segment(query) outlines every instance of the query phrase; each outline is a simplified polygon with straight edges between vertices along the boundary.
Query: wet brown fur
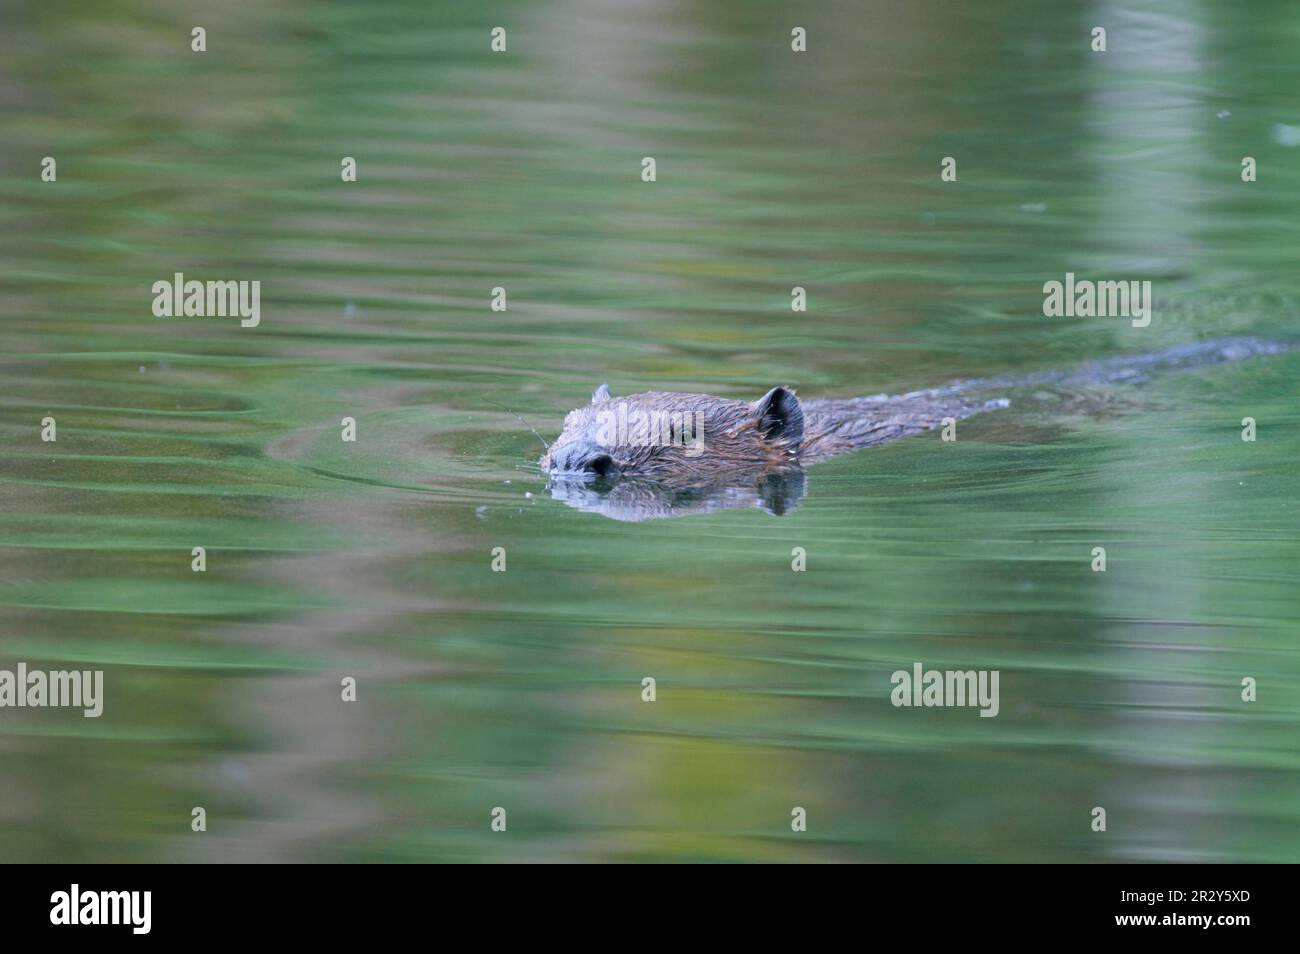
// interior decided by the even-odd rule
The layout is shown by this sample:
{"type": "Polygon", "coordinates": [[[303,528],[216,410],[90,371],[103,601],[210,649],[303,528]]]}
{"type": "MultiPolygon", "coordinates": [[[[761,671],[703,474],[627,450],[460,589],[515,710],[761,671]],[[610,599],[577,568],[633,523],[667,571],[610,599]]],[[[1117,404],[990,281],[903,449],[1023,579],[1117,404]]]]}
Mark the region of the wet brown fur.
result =
{"type": "Polygon", "coordinates": [[[945,417],[961,418],[988,408],[990,404],[914,395],[805,402],[799,402],[793,389],[780,387],[752,403],[693,393],[647,392],[621,397],[601,398],[567,415],[563,430],[540,463],[546,471],[576,472],[591,454],[570,453],[571,448],[582,447],[611,456],[619,475],[682,481],[733,471],[759,472],[814,463],[829,457],[937,427],[945,417]],[[607,422],[621,403],[636,409],[651,409],[667,416],[693,416],[703,424],[701,453],[692,457],[680,443],[619,444],[597,439],[603,421],[607,422]]]}
{"type": "Polygon", "coordinates": [[[1002,390],[1060,388],[1069,393],[1106,384],[1140,382],[1156,370],[1187,370],[1291,349],[1287,343],[1245,337],[1191,343],[1148,354],[1119,356],[1086,362],[1072,370],[956,382],[941,387],[904,394],[799,402],[792,388],[776,387],[753,403],[691,393],[649,392],[613,398],[605,385],[597,389],[590,404],[567,414],[563,430],[540,463],[551,474],[593,472],[606,476],[642,478],[682,485],[735,472],[755,476],[823,461],[838,454],[858,450],[939,427],[947,419],[959,420],[974,414],[1008,406],[1008,399],[997,395],[1002,390]],[[620,405],[703,422],[701,454],[692,457],[680,442],[625,443],[603,439],[599,426],[620,405]]]}
{"type": "Polygon", "coordinates": [[[1070,369],[957,382],[914,393],[800,402],[789,387],[776,387],[754,402],[653,390],[613,399],[606,386],[598,387],[589,404],[565,416],[563,433],[548,447],[541,469],[551,474],[550,493],[570,506],[622,520],[641,520],[755,505],[778,515],[797,507],[805,491],[802,466],[929,430],[984,411],[1010,406],[1006,392],[1028,400],[1051,399],[1053,409],[1093,409],[1109,405],[1110,385],[1132,385],[1160,370],[1187,370],[1291,350],[1291,344],[1253,337],[1184,344],[1145,355],[1125,355],[1090,361],[1070,369]],[[621,405],[702,424],[700,453],[692,456],[679,430],[673,429],[666,441],[619,443],[602,432],[602,422],[621,405]]]}

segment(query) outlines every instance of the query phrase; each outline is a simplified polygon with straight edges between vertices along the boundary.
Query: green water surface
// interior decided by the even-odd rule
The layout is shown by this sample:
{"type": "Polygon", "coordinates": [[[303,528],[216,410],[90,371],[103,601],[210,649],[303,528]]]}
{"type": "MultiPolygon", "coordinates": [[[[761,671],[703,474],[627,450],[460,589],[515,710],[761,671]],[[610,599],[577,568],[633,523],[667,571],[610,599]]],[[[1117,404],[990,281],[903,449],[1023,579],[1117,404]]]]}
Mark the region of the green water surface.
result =
{"type": "Polygon", "coordinates": [[[0,665],[104,670],[106,711],[0,708],[0,861],[572,860],[893,861],[1295,861],[1300,851],[1300,515],[1297,504],[1300,351],[1103,391],[1082,410],[1042,401],[963,422],[953,444],[931,433],[813,467],[799,509],[779,518],[752,507],[625,524],[554,501],[535,465],[542,447],[507,407],[550,438],[594,387],[700,391],[750,401],[780,383],[810,398],[891,392],[1230,335],[1300,338],[1300,8],[1293,3],[884,0],[792,5],[763,0],[162,4],[16,0],[0,14],[0,665]],[[1042,284],[1066,274],[1153,281],[1155,320],[1044,318],[1042,284]],[[890,673],[913,666],[1000,671],[1001,713],[892,707],[890,673]],[[153,317],[151,285],[173,276],[261,281],[261,320],[153,317]],[[791,287],[807,288],[808,312],[791,312],[791,287]],[[358,182],[340,181],[341,157],[357,159],[358,182]],[[808,52],[790,51],[792,27],[807,28],[808,52]],[[207,53],[190,51],[192,27],[207,29],[207,53]],[[940,181],[942,157],[957,158],[957,182],[940,181]],[[488,48],[494,26],[507,28],[507,52],[488,48]],[[192,807],[207,809],[207,832],[191,832],[192,807]],[[1256,158],[1258,182],[1241,181],[1242,157],[1256,158]],[[44,156],[57,158],[57,182],[40,181],[44,156]],[[656,157],[657,182],[641,181],[642,157],[656,157]],[[1258,680],[1258,701],[1241,701],[1242,678],[1258,680]],[[508,810],[507,832],[488,828],[496,806],[508,810]],[[807,809],[807,832],[791,831],[793,807],[807,809]],[[1088,49],[1100,23],[1109,49],[1088,49]]]}

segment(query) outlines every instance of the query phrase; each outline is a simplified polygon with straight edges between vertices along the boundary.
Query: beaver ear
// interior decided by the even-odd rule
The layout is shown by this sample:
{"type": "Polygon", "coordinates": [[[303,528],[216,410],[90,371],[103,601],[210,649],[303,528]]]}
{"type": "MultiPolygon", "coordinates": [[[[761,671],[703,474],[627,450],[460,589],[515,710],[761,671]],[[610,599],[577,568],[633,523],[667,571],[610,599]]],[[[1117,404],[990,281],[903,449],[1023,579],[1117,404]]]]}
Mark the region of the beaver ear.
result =
{"type": "Polygon", "coordinates": [[[791,444],[796,444],[801,440],[804,428],[804,417],[802,409],[793,392],[783,387],[778,386],[773,388],[754,404],[760,432],[773,441],[781,440],[791,444]]]}
{"type": "Polygon", "coordinates": [[[592,393],[591,403],[594,404],[611,399],[611,396],[608,384],[602,384],[592,393]]]}

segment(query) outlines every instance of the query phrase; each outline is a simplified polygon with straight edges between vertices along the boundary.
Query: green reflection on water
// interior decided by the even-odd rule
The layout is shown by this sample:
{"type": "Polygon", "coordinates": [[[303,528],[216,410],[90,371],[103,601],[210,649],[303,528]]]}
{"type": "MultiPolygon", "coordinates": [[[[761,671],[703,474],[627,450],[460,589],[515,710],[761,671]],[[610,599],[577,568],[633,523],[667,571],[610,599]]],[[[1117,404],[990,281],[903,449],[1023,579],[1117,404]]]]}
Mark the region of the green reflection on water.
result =
{"type": "Polygon", "coordinates": [[[4,710],[0,720],[0,857],[6,860],[569,859],[802,860],[1295,860],[1299,705],[1295,353],[1108,392],[1086,412],[1035,405],[964,423],[956,446],[924,436],[810,469],[806,498],[785,518],[746,510],[623,525],[551,501],[534,466],[540,447],[504,406],[551,434],[593,387],[703,391],[751,400],[779,382],[812,397],[880,393],[1231,334],[1296,335],[1299,171],[1284,128],[1300,124],[1294,57],[1300,14],[1289,4],[843,4],[799,12],[810,52],[789,54],[790,13],[779,3],[677,3],[529,5],[233,3],[207,18],[209,53],[189,53],[190,13],[165,4],[17,3],[0,35],[0,340],[0,664],[104,667],[109,698],[99,721],[65,710],[4,710]],[[1117,320],[1044,320],[1040,286],[1069,272],[1155,281],[1158,317],[1147,330],[1117,320]],[[890,707],[889,674],[918,660],[928,667],[1002,670],[1002,714],[890,707]],[[149,286],[174,274],[262,281],[263,323],[151,317],[149,286]],[[510,53],[492,56],[486,38],[498,21],[509,27],[510,53]],[[1105,19],[1110,52],[1087,53],[1088,28],[1105,19]],[[810,312],[789,313],[791,286],[808,287],[810,312]],[[942,156],[959,157],[958,183],[938,181],[942,156]],[[341,156],[358,158],[360,182],[339,182],[341,156]],[[208,808],[209,832],[189,833],[191,806],[208,808]],[[1089,833],[1092,806],[1108,808],[1109,832],[1089,833]],[[338,701],[342,676],[359,679],[357,704],[338,701]],[[656,184],[639,182],[641,156],[658,157],[656,184]],[[1242,155],[1258,158],[1259,182],[1239,181],[1242,155]],[[509,809],[508,834],[487,829],[495,805],[509,809]],[[35,175],[46,154],[59,159],[57,184],[35,175]],[[1240,702],[1241,677],[1259,679],[1259,702],[1240,702]],[[1087,570],[1095,545],[1108,547],[1107,574],[1087,570]],[[38,440],[43,416],[58,418],[57,444],[38,440]],[[495,285],[509,288],[508,312],[487,309],[495,285]],[[808,832],[789,831],[794,805],[809,809],[808,832]],[[359,422],[356,445],[338,440],[344,415],[359,422]],[[193,546],[208,548],[207,573],[189,571],[193,546]],[[639,701],[643,676],[658,679],[658,702],[639,701]],[[488,570],[494,546],[510,554],[505,575],[488,570]],[[808,550],[808,573],[790,573],[794,546],[808,550]],[[1238,438],[1246,415],[1260,422],[1257,443],[1238,438]]]}

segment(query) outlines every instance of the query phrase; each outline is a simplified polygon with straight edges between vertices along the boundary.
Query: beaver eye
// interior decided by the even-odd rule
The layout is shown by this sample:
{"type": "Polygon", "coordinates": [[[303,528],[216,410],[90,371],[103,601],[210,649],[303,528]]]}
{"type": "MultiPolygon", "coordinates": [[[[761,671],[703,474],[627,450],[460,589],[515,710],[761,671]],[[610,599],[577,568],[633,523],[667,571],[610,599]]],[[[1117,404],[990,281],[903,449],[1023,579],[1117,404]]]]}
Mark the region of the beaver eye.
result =
{"type": "Polygon", "coordinates": [[[606,454],[601,454],[593,457],[586,463],[586,468],[597,475],[603,477],[608,476],[614,471],[614,463],[612,458],[606,454]]]}

